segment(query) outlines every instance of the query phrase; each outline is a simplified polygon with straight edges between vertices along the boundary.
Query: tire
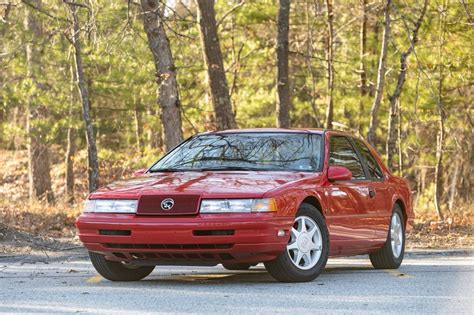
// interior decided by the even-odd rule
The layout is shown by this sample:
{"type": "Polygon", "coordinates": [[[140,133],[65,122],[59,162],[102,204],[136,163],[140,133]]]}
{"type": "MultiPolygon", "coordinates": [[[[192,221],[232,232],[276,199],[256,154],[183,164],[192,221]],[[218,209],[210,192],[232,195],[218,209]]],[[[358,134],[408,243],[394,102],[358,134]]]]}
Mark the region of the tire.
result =
{"type": "Polygon", "coordinates": [[[307,204],[302,204],[299,209],[295,217],[295,221],[287,247],[275,260],[264,263],[267,270],[273,278],[281,282],[306,282],[311,281],[318,277],[323,270],[327,262],[329,254],[329,233],[323,216],[314,206],[307,204]],[[305,225],[305,230],[308,229],[307,224],[310,226],[305,237],[301,236],[302,233],[301,226],[305,225]],[[319,229],[314,232],[313,236],[308,236],[315,226],[319,229]],[[293,231],[296,230],[301,235],[296,237],[293,231]],[[298,253],[303,253],[302,258],[298,260],[298,253]]]}
{"type": "Polygon", "coordinates": [[[386,242],[385,242],[384,246],[375,252],[369,255],[372,265],[377,269],[397,269],[401,265],[404,256],[405,242],[405,231],[404,216],[400,207],[397,203],[394,207],[391,218],[386,242]],[[398,228],[396,222],[397,216],[400,224],[398,228]],[[394,239],[392,243],[392,235],[394,239]]]}
{"type": "Polygon", "coordinates": [[[239,270],[248,270],[251,266],[251,264],[245,263],[238,263],[230,264],[224,263],[222,264],[225,269],[234,271],[239,270]]]}
{"type": "Polygon", "coordinates": [[[103,277],[111,281],[137,281],[142,279],[149,275],[153,270],[155,266],[150,266],[128,267],[120,262],[110,261],[105,259],[104,255],[99,254],[94,252],[89,252],[89,256],[94,267],[99,274],[103,277]]]}

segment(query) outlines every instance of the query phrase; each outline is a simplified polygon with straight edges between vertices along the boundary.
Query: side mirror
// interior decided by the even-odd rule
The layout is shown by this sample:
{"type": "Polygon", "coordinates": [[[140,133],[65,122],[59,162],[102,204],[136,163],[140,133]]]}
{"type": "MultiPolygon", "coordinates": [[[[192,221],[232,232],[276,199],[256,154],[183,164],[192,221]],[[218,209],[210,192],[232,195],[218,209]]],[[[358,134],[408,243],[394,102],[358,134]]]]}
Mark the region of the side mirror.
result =
{"type": "Polygon", "coordinates": [[[328,177],[329,181],[335,181],[348,180],[352,179],[352,173],[350,170],[345,167],[341,166],[330,166],[328,170],[328,177]]]}
{"type": "Polygon", "coordinates": [[[144,175],[147,170],[148,169],[140,169],[133,172],[133,177],[139,177],[143,175],[144,175]]]}

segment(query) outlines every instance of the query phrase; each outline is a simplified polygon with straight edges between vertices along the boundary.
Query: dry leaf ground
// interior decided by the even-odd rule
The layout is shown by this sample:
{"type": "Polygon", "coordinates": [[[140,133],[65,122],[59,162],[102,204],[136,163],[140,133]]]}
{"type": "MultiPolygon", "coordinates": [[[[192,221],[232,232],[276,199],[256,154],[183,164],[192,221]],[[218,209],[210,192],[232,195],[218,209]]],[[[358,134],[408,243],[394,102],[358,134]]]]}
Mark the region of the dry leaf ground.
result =
{"type": "MultiPolygon", "coordinates": [[[[61,248],[62,244],[67,247],[77,243],[76,233],[74,223],[81,210],[83,201],[87,195],[87,184],[85,164],[85,152],[80,152],[76,157],[76,167],[75,204],[69,205],[64,199],[64,165],[61,161],[61,156],[59,149],[52,157],[53,163],[52,172],[53,188],[57,201],[55,205],[48,205],[43,202],[28,202],[28,193],[27,160],[24,151],[15,152],[5,151],[0,151],[0,162],[3,166],[0,170],[0,250],[4,252],[27,247],[50,246],[61,248]],[[61,240],[57,245],[54,240],[61,240]]],[[[450,212],[444,221],[439,221],[431,209],[417,209],[416,218],[413,230],[408,236],[407,249],[424,248],[474,248],[474,237],[473,228],[474,218],[473,203],[457,207],[456,211],[450,212]]],[[[102,184],[131,175],[134,169],[132,165],[116,161],[101,163],[102,184]]]]}

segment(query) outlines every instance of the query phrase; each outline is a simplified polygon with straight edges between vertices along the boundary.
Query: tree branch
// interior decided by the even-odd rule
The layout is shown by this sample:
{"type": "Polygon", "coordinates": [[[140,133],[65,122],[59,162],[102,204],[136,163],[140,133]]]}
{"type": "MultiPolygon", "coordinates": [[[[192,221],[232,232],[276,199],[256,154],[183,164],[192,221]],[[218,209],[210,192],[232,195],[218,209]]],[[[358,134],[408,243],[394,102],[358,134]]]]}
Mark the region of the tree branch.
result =
{"type": "Polygon", "coordinates": [[[246,0],[241,0],[241,1],[225,13],[219,21],[217,22],[216,26],[218,29],[221,24],[227,17],[228,16],[238,9],[244,5],[246,0]]]}
{"type": "Polygon", "coordinates": [[[33,4],[28,0],[21,0],[22,2],[23,3],[33,9],[43,14],[49,18],[54,20],[66,22],[70,23],[72,22],[68,19],[55,16],[51,14],[47,11],[41,8],[36,6],[33,4]]]}

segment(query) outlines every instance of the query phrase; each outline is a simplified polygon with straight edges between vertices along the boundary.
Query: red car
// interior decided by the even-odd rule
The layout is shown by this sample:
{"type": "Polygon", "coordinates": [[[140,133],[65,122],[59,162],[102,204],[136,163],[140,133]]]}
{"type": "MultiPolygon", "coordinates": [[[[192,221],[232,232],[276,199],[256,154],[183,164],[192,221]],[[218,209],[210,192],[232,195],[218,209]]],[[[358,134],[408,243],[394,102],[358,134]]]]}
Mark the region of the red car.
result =
{"type": "Polygon", "coordinates": [[[131,179],[113,183],[90,194],[83,213],[76,221],[80,239],[89,251],[92,264],[102,276],[112,281],[128,281],[139,280],[150,274],[156,265],[196,265],[213,266],[220,263],[229,270],[243,270],[262,262],[275,279],[286,282],[312,281],[322,272],[329,256],[343,256],[368,254],[375,268],[399,268],[404,255],[405,234],[413,222],[412,198],[406,180],[391,174],[373,148],[362,140],[344,132],[325,130],[251,129],[210,132],[196,135],[183,142],[148,169],[131,179]]]}

